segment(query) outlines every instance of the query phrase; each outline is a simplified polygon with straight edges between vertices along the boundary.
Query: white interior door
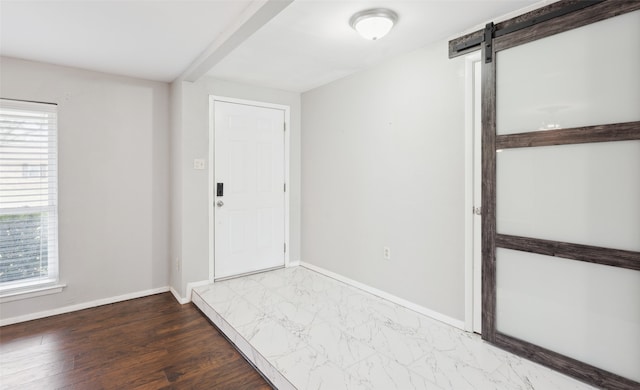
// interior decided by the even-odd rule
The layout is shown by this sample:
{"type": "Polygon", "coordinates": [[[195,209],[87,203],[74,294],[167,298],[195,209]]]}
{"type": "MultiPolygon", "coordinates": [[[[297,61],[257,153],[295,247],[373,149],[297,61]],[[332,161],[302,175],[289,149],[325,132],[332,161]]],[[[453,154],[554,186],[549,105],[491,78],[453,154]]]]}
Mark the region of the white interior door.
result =
{"type": "Polygon", "coordinates": [[[285,110],[215,100],[214,105],[215,162],[214,207],[214,277],[218,279],[283,266],[285,259],[285,155],[284,140],[285,110]]]}

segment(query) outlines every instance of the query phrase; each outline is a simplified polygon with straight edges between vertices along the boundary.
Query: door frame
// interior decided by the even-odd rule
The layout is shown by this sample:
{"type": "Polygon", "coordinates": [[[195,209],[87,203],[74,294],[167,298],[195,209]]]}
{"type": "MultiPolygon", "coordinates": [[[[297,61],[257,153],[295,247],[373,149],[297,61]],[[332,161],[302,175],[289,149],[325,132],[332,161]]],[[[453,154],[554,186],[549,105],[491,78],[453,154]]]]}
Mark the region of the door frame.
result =
{"type": "Polygon", "coordinates": [[[481,61],[480,51],[465,56],[465,134],[464,138],[465,146],[465,204],[464,208],[465,222],[465,302],[464,331],[480,333],[480,329],[474,329],[474,318],[482,308],[475,305],[475,298],[481,296],[481,287],[474,282],[474,266],[481,266],[481,255],[478,259],[474,254],[474,223],[475,217],[473,209],[481,204],[474,205],[475,189],[474,181],[482,179],[474,175],[475,160],[474,153],[476,142],[481,142],[481,139],[476,139],[474,132],[475,117],[481,113],[476,110],[475,98],[476,94],[475,64],[481,61]]]}
{"type": "Polygon", "coordinates": [[[208,168],[209,172],[208,177],[208,216],[209,220],[208,249],[209,253],[208,260],[209,266],[208,277],[209,283],[214,283],[215,273],[215,195],[214,191],[215,181],[215,102],[222,102],[246,105],[280,110],[284,111],[284,117],[285,129],[283,130],[284,142],[284,180],[286,184],[286,190],[284,193],[284,236],[285,244],[287,249],[284,253],[284,266],[288,268],[290,261],[290,187],[290,135],[291,131],[290,120],[290,106],[257,101],[213,95],[209,95],[209,150],[208,157],[209,161],[208,168]]]}

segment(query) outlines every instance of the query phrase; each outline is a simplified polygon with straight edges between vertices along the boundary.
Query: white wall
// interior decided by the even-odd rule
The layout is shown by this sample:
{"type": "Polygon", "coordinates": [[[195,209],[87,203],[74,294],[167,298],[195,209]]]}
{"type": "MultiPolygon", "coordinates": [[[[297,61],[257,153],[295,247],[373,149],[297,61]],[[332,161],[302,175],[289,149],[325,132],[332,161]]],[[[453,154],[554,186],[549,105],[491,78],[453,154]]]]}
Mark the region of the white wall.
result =
{"type": "Polygon", "coordinates": [[[172,181],[174,215],[181,221],[174,221],[174,231],[180,235],[172,239],[181,243],[180,248],[175,243],[175,253],[173,253],[172,286],[181,296],[186,297],[188,283],[207,280],[209,275],[208,170],[193,170],[193,159],[198,158],[208,160],[209,132],[209,96],[213,95],[265,102],[290,106],[291,121],[290,126],[291,147],[290,170],[290,261],[300,260],[300,94],[219,80],[209,77],[203,77],[196,83],[176,81],[172,86],[172,94],[181,96],[171,106],[181,114],[180,120],[172,126],[172,149],[180,149],[174,151],[172,163],[174,173],[172,181]],[[175,264],[176,257],[181,263],[181,272],[175,264]],[[182,212],[176,213],[177,208],[182,212]]]}
{"type": "Polygon", "coordinates": [[[448,59],[446,41],[436,44],[393,59],[370,69],[302,94],[302,261],[321,267],[459,320],[464,317],[464,58],[448,59]],[[391,262],[383,259],[383,245],[391,248],[391,262]]]}
{"type": "Polygon", "coordinates": [[[0,97],[58,103],[59,153],[59,239],[60,281],[68,285],[62,293],[5,303],[0,306],[0,316],[5,319],[167,286],[169,281],[168,257],[169,241],[169,163],[169,89],[167,84],[8,58],[0,58],[0,97]]]}

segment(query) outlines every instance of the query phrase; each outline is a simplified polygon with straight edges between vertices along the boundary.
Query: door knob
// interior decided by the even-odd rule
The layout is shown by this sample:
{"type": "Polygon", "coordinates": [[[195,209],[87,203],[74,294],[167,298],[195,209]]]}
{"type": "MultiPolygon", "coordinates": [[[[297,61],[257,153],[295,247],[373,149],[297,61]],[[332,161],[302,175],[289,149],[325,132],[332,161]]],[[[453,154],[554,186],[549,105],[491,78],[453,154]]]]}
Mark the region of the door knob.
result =
{"type": "Polygon", "coordinates": [[[476,215],[481,215],[482,213],[481,208],[479,207],[473,207],[473,213],[476,215]]]}
{"type": "Polygon", "coordinates": [[[224,204],[222,200],[218,200],[216,204],[218,207],[222,207],[224,204]]]}

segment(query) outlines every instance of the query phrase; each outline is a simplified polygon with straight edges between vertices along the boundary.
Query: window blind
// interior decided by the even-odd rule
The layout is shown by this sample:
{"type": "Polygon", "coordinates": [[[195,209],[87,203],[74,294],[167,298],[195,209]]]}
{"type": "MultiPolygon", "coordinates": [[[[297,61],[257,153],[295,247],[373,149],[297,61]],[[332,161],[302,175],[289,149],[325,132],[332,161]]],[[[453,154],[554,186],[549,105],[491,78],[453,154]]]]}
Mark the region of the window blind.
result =
{"type": "Polygon", "coordinates": [[[56,282],[58,277],[57,208],[57,105],[53,104],[39,103],[0,99],[0,290],[12,289],[33,285],[56,282]]]}

